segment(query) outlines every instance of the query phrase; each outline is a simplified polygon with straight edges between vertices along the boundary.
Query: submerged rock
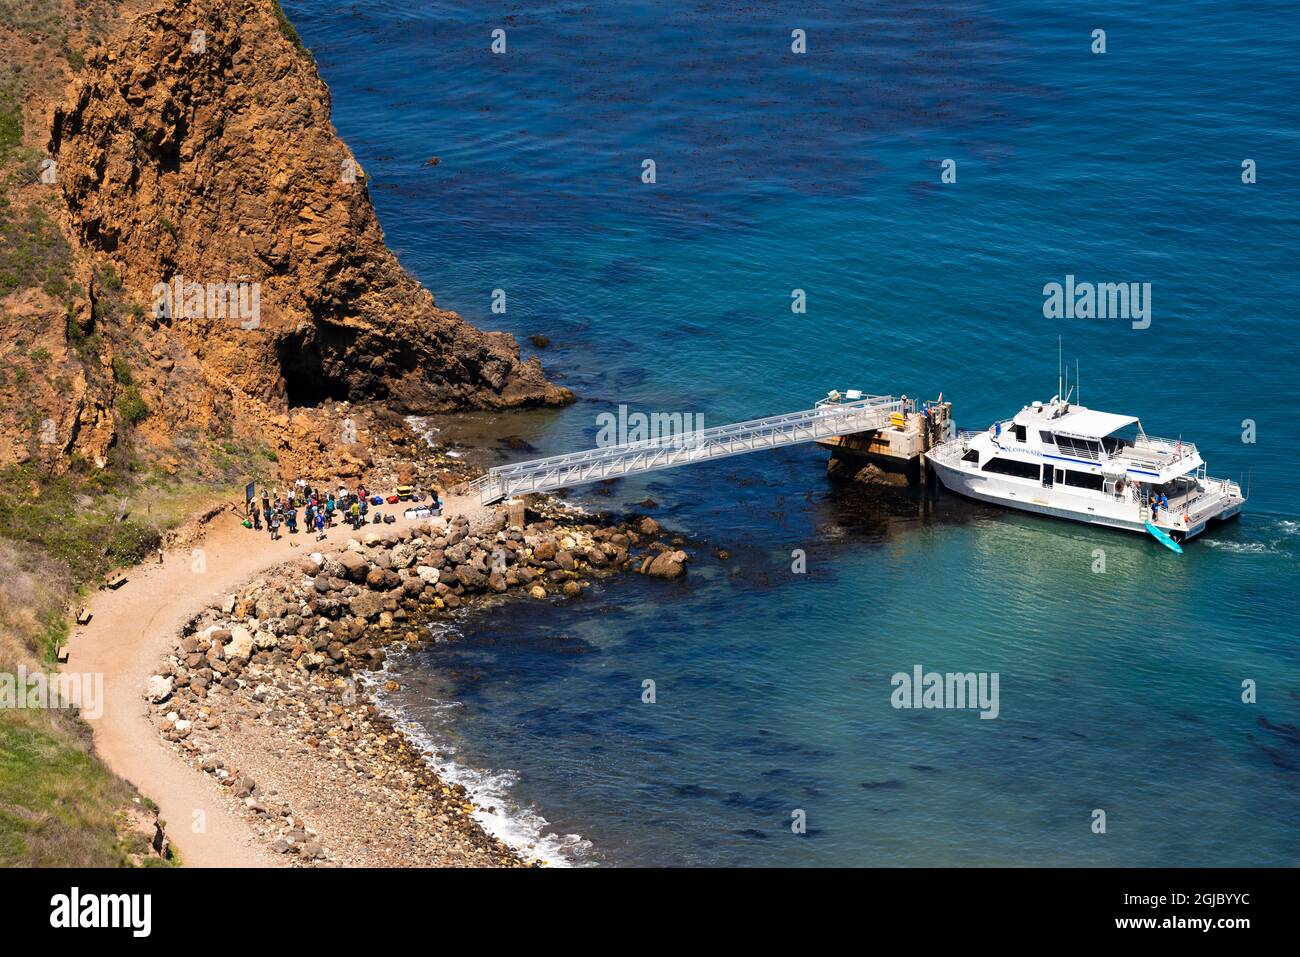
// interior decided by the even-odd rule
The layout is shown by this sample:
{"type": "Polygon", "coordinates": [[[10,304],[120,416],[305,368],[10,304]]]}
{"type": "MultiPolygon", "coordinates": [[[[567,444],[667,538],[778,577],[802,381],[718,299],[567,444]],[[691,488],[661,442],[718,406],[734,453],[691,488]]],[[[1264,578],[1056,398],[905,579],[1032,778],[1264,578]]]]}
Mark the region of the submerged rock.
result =
{"type": "Polygon", "coordinates": [[[687,574],[685,564],[688,559],[686,552],[680,551],[664,551],[649,561],[648,565],[643,566],[642,573],[658,578],[674,580],[687,574]]]}

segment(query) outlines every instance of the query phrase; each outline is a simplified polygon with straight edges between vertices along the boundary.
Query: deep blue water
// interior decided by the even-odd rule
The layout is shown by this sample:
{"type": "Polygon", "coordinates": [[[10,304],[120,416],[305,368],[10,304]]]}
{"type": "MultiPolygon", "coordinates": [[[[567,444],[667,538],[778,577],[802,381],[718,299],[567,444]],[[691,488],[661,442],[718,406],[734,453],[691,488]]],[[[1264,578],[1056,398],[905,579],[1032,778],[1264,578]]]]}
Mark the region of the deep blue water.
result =
{"type": "Polygon", "coordinates": [[[1085,404],[1140,415],[1149,433],[1194,439],[1217,475],[1251,477],[1246,515],[1175,557],[1151,540],[1007,513],[960,500],[862,496],[825,479],[825,453],[808,447],[679,470],[575,499],[607,509],[654,497],[661,521],[733,553],[724,563],[702,546],[684,583],[616,580],[573,604],[516,603],[460,624],[459,638],[403,662],[400,704],[468,774],[487,773],[503,811],[545,817],[547,833],[582,835],[578,860],[639,864],[871,864],[1294,865],[1300,857],[1300,553],[1295,444],[1300,147],[1300,28],[1286,3],[1099,4],[1064,11],[1044,3],[699,3],[507,4],[477,12],[456,4],[284,2],[334,92],[335,123],[362,163],[390,245],[442,303],[483,327],[550,336],[546,369],[582,397],[569,410],[502,417],[487,426],[521,434],[544,453],[591,446],[598,412],[615,407],[703,413],[707,425],[806,407],[832,387],[952,399],[961,425],[976,428],[1056,391],[1057,334],[1082,370],[1085,404]],[[938,671],[998,671],[1001,715],[893,709],[889,677],[918,663],[938,671]],[[1070,273],[1083,280],[1151,282],[1153,323],[1044,319],[1042,286],[1070,273]],[[488,52],[493,28],[507,29],[507,54],[488,52]],[[793,28],[807,30],[808,54],[789,52],[793,28]],[[808,574],[791,574],[791,550],[806,550],[808,574]],[[1089,52],[1093,29],[1107,30],[1107,54],[1089,52]],[[808,313],[791,313],[792,289],[807,290],[808,313]],[[1258,682],[1258,704],[1241,703],[1242,680],[1258,682]],[[957,160],[957,183],[939,182],[943,159],[957,160]],[[643,158],[656,160],[657,184],[640,182],[643,158]],[[490,312],[492,289],[506,290],[508,312],[490,312]],[[790,832],[792,810],[806,811],[808,834],[790,832]],[[1258,183],[1240,181],[1245,158],[1257,161],[1258,183]],[[643,679],[657,682],[657,703],[641,703],[643,679]],[[1105,835],[1089,830],[1095,808],[1107,811],[1105,835]],[[1091,572],[1096,548],[1105,549],[1107,573],[1091,572]],[[1244,419],[1256,422],[1258,441],[1242,442],[1244,419]]]}

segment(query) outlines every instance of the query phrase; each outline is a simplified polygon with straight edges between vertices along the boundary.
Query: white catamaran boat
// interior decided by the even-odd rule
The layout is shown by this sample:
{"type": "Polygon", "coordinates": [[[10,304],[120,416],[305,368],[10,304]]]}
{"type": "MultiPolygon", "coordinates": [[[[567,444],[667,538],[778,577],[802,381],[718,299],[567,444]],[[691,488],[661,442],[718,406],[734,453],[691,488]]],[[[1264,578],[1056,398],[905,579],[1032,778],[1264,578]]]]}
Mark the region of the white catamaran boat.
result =
{"type": "Polygon", "coordinates": [[[930,450],[926,458],[945,488],[976,499],[1036,513],[1172,538],[1177,542],[1202,534],[1209,522],[1226,520],[1238,514],[1246,500],[1238,483],[1207,476],[1205,464],[1193,443],[1147,436],[1136,417],[1088,409],[1055,396],[1047,405],[1037,400],[1009,420],[997,422],[986,432],[961,432],[930,450]]]}

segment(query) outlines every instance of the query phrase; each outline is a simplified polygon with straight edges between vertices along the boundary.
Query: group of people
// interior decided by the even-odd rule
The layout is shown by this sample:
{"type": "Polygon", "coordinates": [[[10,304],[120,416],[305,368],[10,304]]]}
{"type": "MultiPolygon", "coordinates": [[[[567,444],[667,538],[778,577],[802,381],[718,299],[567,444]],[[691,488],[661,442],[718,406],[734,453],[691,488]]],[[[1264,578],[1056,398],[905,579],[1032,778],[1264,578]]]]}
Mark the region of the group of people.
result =
{"type": "MultiPolygon", "coordinates": [[[[362,484],[351,490],[342,485],[335,492],[311,486],[306,480],[298,479],[284,492],[277,488],[271,490],[263,489],[259,498],[248,498],[246,526],[260,531],[265,525],[272,540],[280,539],[282,527],[292,534],[298,534],[300,510],[306,532],[316,534],[318,540],[324,539],[328,529],[334,526],[337,516],[341,514],[344,522],[357,529],[368,522],[373,497],[370,490],[362,484]]],[[[441,505],[436,492],[413,493],[408,497],[417,501],[427,496],[434,509],[441,505]]],[[[376,513],[375,521],[381,520],[376,513]]]]}
{"type": "Polygon", "coordinates": [[[318,539],[324,539],[327,529],[334,525],[336,513],[342,512],[347,516],[346,520],[358,527],[359,523],[350,511],[355,504],[357,519],[362,514],[360,504],[368,497],[363,486],[351,492],[342,486],[337,493],[311,487],[303,480],[298,480],[287,491],[262,489],[260,499],[252,498],[247,502],[248,518],[245,524],[260,531],[265,526],[273,540],[280,539],[282,528],[293,534],[298,534],[300,510],[307,533],[315,532],[318,539]]]}
{"type": "Polygon", "coordinates": [[[1165,494],[1153,490],[1150,497],[1150,501],[1153,521],[1157,518],[1160,510],[1163,509],[1168,513],[1169,505],[1169,500],[1165,494]]]}

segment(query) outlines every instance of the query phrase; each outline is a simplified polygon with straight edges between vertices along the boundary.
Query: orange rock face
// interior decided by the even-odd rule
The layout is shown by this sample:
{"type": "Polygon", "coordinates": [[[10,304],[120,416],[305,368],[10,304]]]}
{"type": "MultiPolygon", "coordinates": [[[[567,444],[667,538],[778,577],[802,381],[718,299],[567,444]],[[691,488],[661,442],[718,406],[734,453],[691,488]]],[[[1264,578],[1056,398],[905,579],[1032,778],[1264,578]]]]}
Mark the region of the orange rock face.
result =
{"type": "MultiPolygon", "coordinates": [[[[297,421],[286,414],[331,400],[377,400],[406,413],[566,403],[573,395],[547,381],[537,360],[522,362],[512,336],[482,332],[435,304],[433,296],[403,270],[386,246],[361,171],[330,123],[330,95],[309,56],[279,29],[271,0],[166,0],[123,6],[108,38],[87,50],[82,68],[64,71],[65,89],[35,97],[27,110],[28,137],[57,162],[56,218],[72,247],[73,271],[80,279],[72,306],[30,295],[21,315],[48,310],[51,342],[40,348],[58,356],[63,311],[80,318],[108,370],[117,352],[129,355],[135,386],[151,410],[138,429],[162,442],[176,430],[213,431],[233,419],[276,444],[331,445],[332,429],[297,421]],[[102,269],[109,268],[118,309],[95,311],[102,269]]],[[[94,458],[112,443],[112,411],[123,386],[107,375],[104,395],[71,377],[56,413],[77,424],[77,446],[94,458]]],[[[66,450],[72,429],[60,424],[58,445],[66,450]]],[[[365,456],[352,452],[349,465],[360,468],[365,456]]],[[[10,307],[5,322],[23,319],[10,307]]]]}

